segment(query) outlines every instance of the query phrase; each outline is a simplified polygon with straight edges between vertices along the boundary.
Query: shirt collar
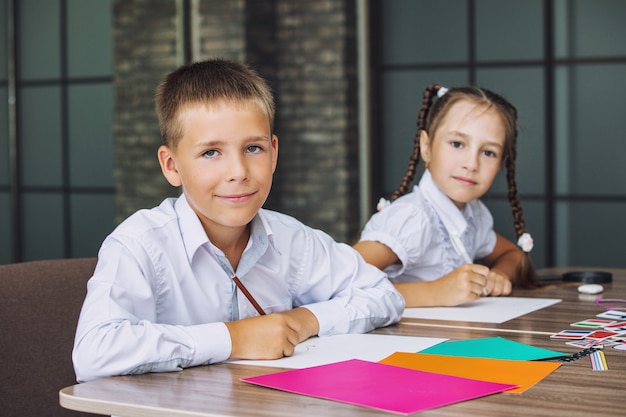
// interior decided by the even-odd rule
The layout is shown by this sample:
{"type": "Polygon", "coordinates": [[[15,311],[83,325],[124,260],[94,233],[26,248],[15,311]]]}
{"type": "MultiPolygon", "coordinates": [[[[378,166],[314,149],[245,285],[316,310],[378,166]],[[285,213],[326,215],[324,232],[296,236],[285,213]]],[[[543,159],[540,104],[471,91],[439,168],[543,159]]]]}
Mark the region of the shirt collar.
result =
{"type": "Polygon", "coordinates": [[[428,169],[424,173],[419,183],[419,187],[424,197],[435,209],[445,227],[449,234],[457,234],[458,237],[464,233],[468,225],[467,220],[471,215],[471,210],[467,203],[463,211],[459,210],[449,197],[436,186],[428,169]]]}
{"type": "MultiPolygon", "coordinates": [[[[200,247],[208,243],[213,246],[208,237],[197,215],[190,206],[183,192],[176,202],[175,206],[181,234],[189,262],[191,262],[195,254],[200,247]]],[[[277,249],[273,240],[273,232],[270,225],[261,209],[251,221],[251,236],[246,250],[250,249],[255,252],[259,256],[264,253],[269,243],[276,251],[277,249]]]]}
{"type": "Polygon", "coordinates": [[[197,215],[190,206],[183,192],[176,202],[175,207],[179,228],[189,262],[191,263],[195,254],[200,247],[210,241],[209,240],[197,215]]]}
{"type": "Polygon", "coordinates": [[[259,240],[261,239],[267,241],[271,245],[273,249],[279,252],[274,239],[274,233],[271,227],[264,209],[260,209],[258,213],[255,216],[252,221],[251,236],[259,240]]]}
{"type": "Polygon", "coordinates": [[[251,270],[258,261],[265,253],[270,245],[274,248],[273,240],[272,236],[273,234],[268,222],[263,213],[259,211],[252,220],[250,224],[250,238],[247,246],[243,253],[236,271],[238,275],[243,276],[251,270]]]}

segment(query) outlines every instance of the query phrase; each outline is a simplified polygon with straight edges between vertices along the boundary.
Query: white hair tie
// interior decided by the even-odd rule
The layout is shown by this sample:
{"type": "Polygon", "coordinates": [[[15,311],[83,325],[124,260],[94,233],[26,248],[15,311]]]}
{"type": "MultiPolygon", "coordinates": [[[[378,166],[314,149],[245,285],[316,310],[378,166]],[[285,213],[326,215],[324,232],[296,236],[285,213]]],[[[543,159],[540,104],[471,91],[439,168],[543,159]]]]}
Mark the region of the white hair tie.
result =
{"type": "Polygon", "coordinates": [[[437,96],[440,98],[448,92],[448,88],[441,86],[437,92],[437,96]]]}
{"type": "Polygon", "coordinates": [[[517,242],[517,244],[524,252],[529,253],[532,249],[534,245],[533,239],[529,233],[523,233],[519,238],[517,242]]]}
{"type": "Polygon", "coordinates": [[[385,200],[387,199],[381,197],[377,205],[377,211],[380,211],[386,207],[387,207],[392,203],[388,200],[385,200]]]}

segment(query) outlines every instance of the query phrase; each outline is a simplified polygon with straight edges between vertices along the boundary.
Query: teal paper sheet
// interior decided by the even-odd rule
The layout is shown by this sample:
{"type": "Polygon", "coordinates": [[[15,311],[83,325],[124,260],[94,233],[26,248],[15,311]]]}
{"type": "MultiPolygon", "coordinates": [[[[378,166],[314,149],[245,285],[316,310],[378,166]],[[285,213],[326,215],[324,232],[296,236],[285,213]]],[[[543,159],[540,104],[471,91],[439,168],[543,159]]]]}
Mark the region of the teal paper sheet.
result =
{"type": "Polygon", "coordinates": [[[500,337],[493,337],[489,338],[484,338],[454,341],[446,341],[419,351],[421,353],[482,358],[517,360],[540,360],[568,356],[566,353],[545,349],[517,342],[500,337]]]}

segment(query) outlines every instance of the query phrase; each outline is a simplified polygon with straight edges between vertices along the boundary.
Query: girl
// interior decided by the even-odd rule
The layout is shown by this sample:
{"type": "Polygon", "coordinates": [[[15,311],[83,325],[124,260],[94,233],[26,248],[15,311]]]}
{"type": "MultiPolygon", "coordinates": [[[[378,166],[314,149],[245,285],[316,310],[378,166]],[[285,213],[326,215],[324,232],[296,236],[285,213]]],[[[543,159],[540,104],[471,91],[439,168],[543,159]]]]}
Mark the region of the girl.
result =
{"type": "Polygon", "coordinates": [[[477,87],[446,88],[436,84],[426,88],[417,122],[418,128],[413,152],[407,172],[400,186],[391,197],[391,203],[381,199],[378,213],[374,214],[365,226],[359,242],[354,246],[367,262],[385,271],[405,299],[407,307],[428,306],[453,306],[478,299],[482,295],[509,295],[513,283],[522,287],[534,285],[534,271],[528,253],[532,248],[532,239],[526,230],[515,181],[515,168],[517,125],[517,110],[502,97],[486,89],[477,87]],[[493,231],[493,218],[484,204],[479,200],[489,189],[501,166],[506,166],[509,195],[519,247],[493,231]],[[426,169],[418,185],[409,193],[421,154],[426,169]]]}

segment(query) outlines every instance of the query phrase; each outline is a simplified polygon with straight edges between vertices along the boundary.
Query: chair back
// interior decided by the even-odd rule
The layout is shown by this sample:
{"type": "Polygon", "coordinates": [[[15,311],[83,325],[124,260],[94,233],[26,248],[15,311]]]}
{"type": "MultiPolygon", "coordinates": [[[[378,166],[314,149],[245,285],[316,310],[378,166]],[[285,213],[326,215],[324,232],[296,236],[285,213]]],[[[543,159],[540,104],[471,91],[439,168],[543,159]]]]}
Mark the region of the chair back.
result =
{"type": "Polygon", "coordinates": [[[4,417],[47,416],[88,416],[93,414],[80,413],[62,408],[59,404],[59,389],[76,383],[71,356],[78,317],[86,292],[86,282],[92,276],[97,258],[78,258],[73,259],[46,260],[0,265],[0,354],[2,358],[2,370],[0,374],[0,414],[4,417]]]}

